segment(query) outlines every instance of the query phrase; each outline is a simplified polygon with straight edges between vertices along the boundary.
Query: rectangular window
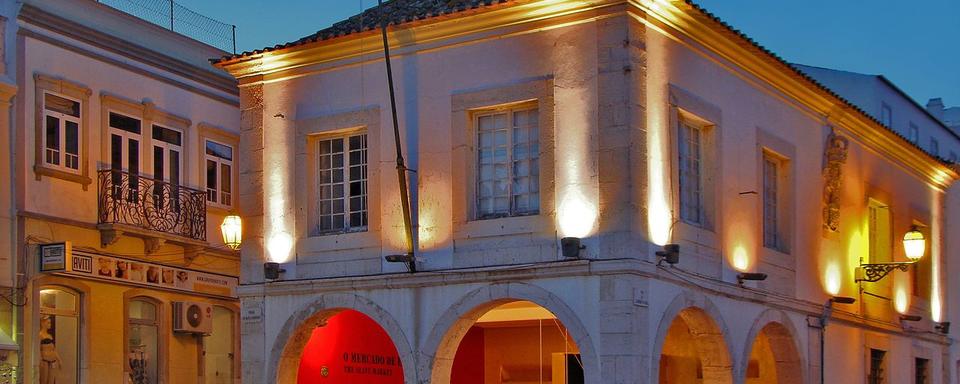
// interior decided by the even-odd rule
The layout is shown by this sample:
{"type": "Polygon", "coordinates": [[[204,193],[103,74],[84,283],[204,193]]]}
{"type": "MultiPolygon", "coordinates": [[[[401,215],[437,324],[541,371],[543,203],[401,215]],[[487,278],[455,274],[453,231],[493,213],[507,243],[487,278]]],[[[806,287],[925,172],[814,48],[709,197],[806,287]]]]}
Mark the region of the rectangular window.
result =
{"type": "Polygon", "coordinates": [[[937,139],[935,138],[931,138],[930,143],[930,153],[934,156],[939,156],[940,154],[939,143],[937,139]]]}
{"type": "Polygon", "coordinates": [[[540,205],[539,182],[539,108],[521,107],[477,114],[474,121],[477,134],[477,215],[479,219],[538,214],[540,205]]]}
{"type": "Polygon", "coordinates": [[[703,195],[702,152],[703,132],[702,128],[687,121],[681,121],[678,133],[679,175],[680,215],[682,220],[688,223],[703,226],[704,222],[703,195]]]}
{"type": "Polygon", "coordinates": [[[318,182],[319,232],[324,233],[359,231],[366,230],[368,222],[367,211],[367,134],[320,140],[318,144],[318,182]]]}
{"type": "Polygon", "coordinates": [[[44,162],[48,165],[53,166],[73,172],[79,171],[80,165],[80,102],[69,99],[49,93],[43,93],[44,128],[45,134],[43,138],[44,162]]]}
{"type": "Polygon", "coordinates": [[[228,207],[232,205],[232,180],[233,158],[233,147],[210,140],[206,140],[205,146],[206,178],[207,202],[228,207]]]}
{"type": "Polygon", "coordinates": [[[912,143],[919,143],[919,129],[914,123],[910,123],[909,125],[908,138],[912,143]]]}
{"type": "Polygon", "coordinates": [[[881,123],[885,126],[889,128],[893,128],[892,119],[892,110],[890,106],[882,102],[881,111],[881,123]]]}
{"type": "Polygon", "coordinates": [[[928,383],[929,369],[929,360],[922,358],[915,358],[915,384],[924,384],[928,383]]]}
{"type": "Polygon", "coordinates": [[[110,111],[109,116],[110,152],[114,191],[114,196],[119,199],[124,193],[125,188],[121,185],[122,173],[129,173],[126,198],[131,201],[136,201],[138,197],[138,180],[140,165],[141,121],[135,118],[115,113],[110,111]]]}
{"type": "Polygon", "coordinates": [[[875,349],[870,349],[870,363],[867,383],[872,384],[881,384],[885,383],[885,375],[884,362],[886,351],[875,349]]]}
{"type": "Polygon", "coordinates": [[[784,183],[784,161],[770,153],[764,152],[762,169],[763,233],[764,246],[773,249],[783,252],[787,252],[786,229],[783,223],[787,216],[783,213],[785,206],[785,201],[784,197],[786,190],[784,183]]]}
{"type": "Polygon", "coordinates": [[[868,226],[869,238],[869,262],[873,263],[888,262],[892,261],[892,245],[891,218],[889,206],[878,201],[870,199],[868,204],[869,218],[868,226]]]}

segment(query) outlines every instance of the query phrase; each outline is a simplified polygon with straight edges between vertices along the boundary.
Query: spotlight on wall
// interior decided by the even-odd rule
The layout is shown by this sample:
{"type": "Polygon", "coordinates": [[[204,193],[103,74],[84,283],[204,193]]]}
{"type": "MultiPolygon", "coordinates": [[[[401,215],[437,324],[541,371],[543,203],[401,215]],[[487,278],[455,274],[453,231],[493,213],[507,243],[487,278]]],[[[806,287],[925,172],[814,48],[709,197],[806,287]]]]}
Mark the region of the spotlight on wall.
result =
{"type": "Polygon", "coordinates": [[[276,280],[280,278],[280,274],[285,273],[285,269],[281,268],[279,263],[275,262],[265,262],[264,265],[264,277],[269,280],[276,280]]]}
{"type": "Polygon", "coordinates": [[[662,246],[662,250],[655,253],[658,258],[658,266],[665,262],[672,265],[679,263],[679,255],[680,249],[678,244],[666,244],[662,246]]]}
{"type": "Polygon", "coordinates": [[[829,303],[848,304],[852,304],[856,302],[856,299],[851,297],[838,296],[834,296],[829,299],[829,303]]]}
{"type": "Polygon", "coordinates": [[[388,262],[393,263],[406,263],[408,270],[412,273],[416,272],[416,260],[415,255],[409,253],[407,254],[399,254],[387,255],[383,258],[388,262]]]}
{"type": "Polygon", "coordinates": [[[742,286],[744,281],[762,281],[767,279],[767,274],[763,273],[739,273],[737,276],[738,284],[742,286]]]}
{"type": "Polygon", "coordinates": [[[949,334],[950,330],[950,322],[938,322],[940,323],[935,323],[934,328],[939,332],[942,334],[949,334]]]}
{"type": "Polygon", "coordinates": [[[918,315],[900,315],[899,318],[902,321],[907,321],[914,322],[922,320],[922,317],[918,315]]]}
{"type": "Polygon", "coordinates": [[[582,245],[581,239],[577,237],[565,237],[560,240],[562,253],[563,257],[568,258],[579,258],[580,254],[580,251],[586,248],[586,246],[582,245]]]}

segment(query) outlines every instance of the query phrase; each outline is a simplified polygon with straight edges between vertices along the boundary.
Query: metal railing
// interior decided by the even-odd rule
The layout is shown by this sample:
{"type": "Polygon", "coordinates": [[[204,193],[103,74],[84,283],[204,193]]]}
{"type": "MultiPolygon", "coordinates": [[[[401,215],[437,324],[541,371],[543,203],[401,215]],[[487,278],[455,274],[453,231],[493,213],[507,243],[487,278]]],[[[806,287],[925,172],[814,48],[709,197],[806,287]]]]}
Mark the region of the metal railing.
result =
{"type": "Polygon", "coordinates": [[[199,240],[206,240],[206,192],[144,176],[116,170],[99,170],[98,175],[98,196],[99,224],[122,224],[199,240]]]}
{"type": "Polygon", "coordinates": [[[180,34],[228,52],[236,53],[236,26],[219,21],[195,12],[172,0],[96,0],[98,2],[180,34]]]}

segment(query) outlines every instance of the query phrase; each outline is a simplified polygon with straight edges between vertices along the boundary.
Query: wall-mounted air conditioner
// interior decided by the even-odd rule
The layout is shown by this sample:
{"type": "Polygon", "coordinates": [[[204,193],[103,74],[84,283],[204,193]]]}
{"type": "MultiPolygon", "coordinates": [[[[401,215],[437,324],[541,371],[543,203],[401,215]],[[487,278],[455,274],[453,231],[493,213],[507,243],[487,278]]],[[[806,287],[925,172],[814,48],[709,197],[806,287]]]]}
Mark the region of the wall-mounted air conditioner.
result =
{"type": "Polygon", "coordinates": [[[212,332],[212,307],[210,304],[191,302],[173,302],[173,332],[180,332],[208,334],[212,332]]]}

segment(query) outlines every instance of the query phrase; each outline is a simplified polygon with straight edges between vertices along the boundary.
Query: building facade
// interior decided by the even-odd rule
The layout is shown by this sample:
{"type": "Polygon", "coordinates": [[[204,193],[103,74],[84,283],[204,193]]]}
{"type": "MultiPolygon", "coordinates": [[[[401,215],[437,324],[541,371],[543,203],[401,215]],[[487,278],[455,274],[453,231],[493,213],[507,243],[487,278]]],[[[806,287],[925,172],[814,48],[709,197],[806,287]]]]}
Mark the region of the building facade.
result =
{"type": "Polygon", "coordinates": [[[224,58],[216,63],[239,79],[241,107],[241,212],[247,232],[241,252],[242,374],[244,382],[319,383],[330,381],[377,383],[651,383],[808,383],[953,382],[948,316],[956,299],[944,283],[950,254],[945,245],[948,190],[958,173],[695,5],[682,1],[479,1],[447,2],[396,0],[293,43],[224,58]],[[394,120],[378,23],[388,17],[400,144],[409,169],[399,169],[410,187],[414,252],[409,253],[397,176],[394,120]],[[901,238],[919,233],[925,238],[921,260],[910,265],[901,238]],[[897,268],[878,280],[882,266],[897,268]]]}
{"type": "Polygon", "coordinates": [[[223,55],[224,51],[155,25],[96,1],[6,1],[6,77],[17,85],[12,104],[9,135],[3,135],[2,178],[13,181],[3,191],[3,248],[4,316],[0,328],[18,343],[16,382],[47,383],[238,383],[239,379],[239,305],[235,294],[240,256],[221,242],[219,227],[223,217],[237,206],[239,118],[236,81],[208,64],[207,59],[223,55]]]}

